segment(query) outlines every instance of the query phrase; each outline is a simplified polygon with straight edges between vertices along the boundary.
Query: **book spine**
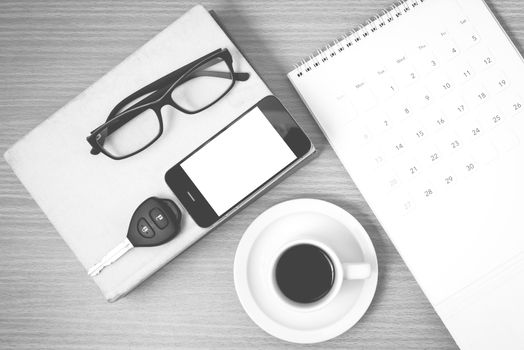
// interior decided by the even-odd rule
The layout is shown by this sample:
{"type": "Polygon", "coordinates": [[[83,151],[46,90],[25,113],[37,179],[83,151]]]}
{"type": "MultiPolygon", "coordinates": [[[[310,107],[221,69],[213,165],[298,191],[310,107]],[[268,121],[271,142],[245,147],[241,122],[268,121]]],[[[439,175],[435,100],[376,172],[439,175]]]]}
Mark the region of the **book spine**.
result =
{"type": "Polygon", "coordinates": [[[299,63],[296,64],[292,73],[298,78],[303,76],[314,69],[321,66],[342,53],[347,49],[354,46],[369,36],[385,27],[390,23],[398,19],[407,14],[428,0],[400,0],[371,18],[369,20],[353,29],[339,38],[331,42],[311,55],[302,59],[299,63]]]}

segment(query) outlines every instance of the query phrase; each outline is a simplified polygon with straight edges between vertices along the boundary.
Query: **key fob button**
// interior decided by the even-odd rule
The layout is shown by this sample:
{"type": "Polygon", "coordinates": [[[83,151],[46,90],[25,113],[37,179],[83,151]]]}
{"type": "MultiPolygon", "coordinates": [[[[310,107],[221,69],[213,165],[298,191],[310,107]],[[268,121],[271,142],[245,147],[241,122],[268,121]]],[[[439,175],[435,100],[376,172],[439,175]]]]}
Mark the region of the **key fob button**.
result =
{"type": "Polygon", "coordinates": [[[147,222],[144,218],[140,218],[138,222],[138,230],[139,234],[145,238],[152,238],[155,234],[154,230],[153,229],[147,222]]]}
{"type": "Polygon", "coordinates": [[[160,209],[156,207],[151,210],[149,214],[152,220],[159,229],[163,229],[167,227],[168,225],[168,220],[166,214],[160,209]]]}

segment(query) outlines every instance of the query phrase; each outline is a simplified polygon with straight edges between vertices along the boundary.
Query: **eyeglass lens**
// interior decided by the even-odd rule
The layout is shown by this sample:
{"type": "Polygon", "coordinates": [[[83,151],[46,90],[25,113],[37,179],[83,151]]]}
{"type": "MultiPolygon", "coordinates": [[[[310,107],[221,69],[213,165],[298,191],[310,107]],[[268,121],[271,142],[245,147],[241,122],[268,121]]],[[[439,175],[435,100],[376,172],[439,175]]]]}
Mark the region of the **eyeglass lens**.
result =
{"type": "Polygon", "coordinates": [[[199,67],[190,73],[185,80],[174,89],[171,94],[174,103],[188,111],[198,111],[214,103],[230,88],[233,83],[232,73],[224,60],[220,58],[217,58],[204,65],[199,67]]]}

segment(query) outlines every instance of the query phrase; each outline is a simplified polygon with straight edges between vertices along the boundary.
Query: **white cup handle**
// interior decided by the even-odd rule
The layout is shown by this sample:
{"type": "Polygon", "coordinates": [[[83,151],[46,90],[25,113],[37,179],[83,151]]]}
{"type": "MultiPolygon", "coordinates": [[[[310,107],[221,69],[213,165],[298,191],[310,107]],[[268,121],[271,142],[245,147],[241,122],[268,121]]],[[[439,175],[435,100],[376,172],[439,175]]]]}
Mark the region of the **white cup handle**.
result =
{"type": "Polygon", "coordinates": [[[371,268],[370,264],[366,263],[344,263],[343,266],[344,275],[344,279],[351,280],[360,280],[369,278],[371,274],[371,268]]]}

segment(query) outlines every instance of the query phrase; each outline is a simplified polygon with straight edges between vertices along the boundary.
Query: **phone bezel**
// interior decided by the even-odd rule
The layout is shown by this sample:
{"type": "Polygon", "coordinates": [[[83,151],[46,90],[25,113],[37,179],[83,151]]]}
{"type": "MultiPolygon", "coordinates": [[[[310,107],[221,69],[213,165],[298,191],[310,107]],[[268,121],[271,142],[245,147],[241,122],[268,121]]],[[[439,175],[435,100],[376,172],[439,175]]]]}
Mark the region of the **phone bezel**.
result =
{"type": "Polygon", "coordinates": [[[206,228],[211,226],[230,214],[233,210],[241,205],[255,194],[263,187],[284,172],[298,160],[308,154],[313,146],[309,139],[277,98],[273,96],[267,96],[247,110],[234,120],[167,171],[165,175],[165,181],[192,218],[200,227],[206,228]],[[270,178],[259,186],[220,216],[216,213],[206,199],[183,169],[181,164],[206,145],[221,134],[244,116],[258,107],[262,113],[296,156],[292,162],[284,167],[270,178]]]}

